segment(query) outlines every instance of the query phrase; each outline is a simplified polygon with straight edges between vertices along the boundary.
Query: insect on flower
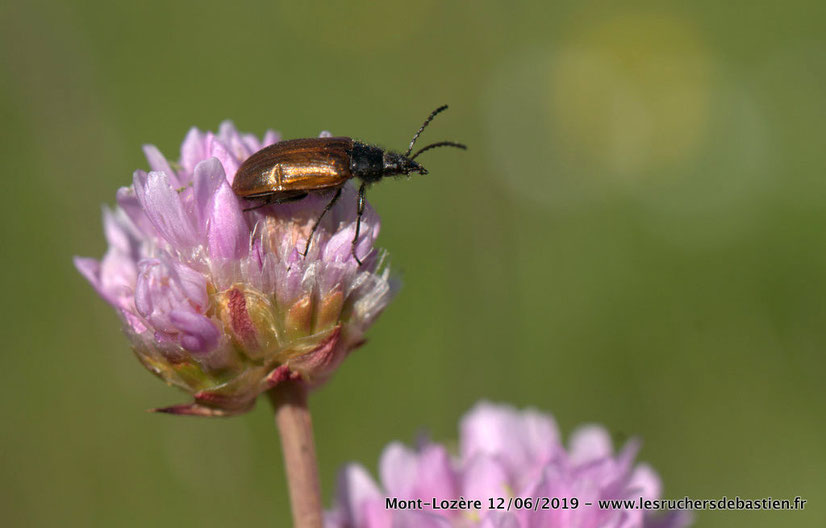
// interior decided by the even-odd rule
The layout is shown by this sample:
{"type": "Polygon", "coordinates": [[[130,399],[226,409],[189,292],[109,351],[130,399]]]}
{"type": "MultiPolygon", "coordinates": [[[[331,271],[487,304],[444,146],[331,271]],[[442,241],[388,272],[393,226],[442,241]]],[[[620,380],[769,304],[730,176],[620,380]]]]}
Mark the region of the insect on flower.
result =
{"type": "Polygon", "coordinates": [[[323,218],[341,196],[343,186],[352,178],[359,178],[361,182],[358,193],[357,219],[355,235],[351,247],[351,253],[360,266],[361,261],[356,254],[356,248],[362,216],[364,212],[366,186],[387,176],[417,174],[428,174],[427,170],[414,160],[429,149],[447,146],[466,149],[465,145],[450,141],[437,142],[423,147],[411,155],[415,143],[422,132],[437,114],[448,108],[446,104],[433,111],[413,137],[406,152],[402,154],[364,143],[348,137],[328,137],[297,139],[279,142],[259,150],[243,162],[236,174],[232,184],[233,191],[240,197],[250,200],[262,200],[260,204],[244,210],[246,211],[269,205],[300,200],[313,193],[335,190],[333,197],[324,208],[310,231],[303,254],[306,258],[314,234],[323,218]]]}
{"type": "Polygon", "coordinates": [[[327,198],[312,196],[288,206],[289,214],[263,210],[243,213],[244,203],[232,190],[231,179],[244,159],[280,138],[274,131],[267,131],[262,139],[238,131],[231,122],[223,122],[216,133],[191,128],[183,141],[178,159],[167,159],[155,146],[144,146],[150,171],[135,170],[132,185],[118,189],[115,209],[104,208],[103,221],[108,247],[102,259],[75,257],[75,266],[106,301],[116,309],[135,355],[155,375],[190,394],[195,401],[156,409],[173,415],[230,416],[250,411],[259,396],[288,381],[300,381],[313,389],[325,383],[353,351],[364,343],[367,330],[389,304],[396,289],[383,252],[373,248],[381,221],[370,205],[366,203],[357,250],[362,255],[373,254],[360,265],[351,257],[350,241],[356,228],[356,219],[345,205],[356,201],[356,189],[346,186],[338,203],[324,219],[334,219],[330,229],[318,229],[308,257],[300,257],[310,225],[295,218],[315,219],[327,198]]]}

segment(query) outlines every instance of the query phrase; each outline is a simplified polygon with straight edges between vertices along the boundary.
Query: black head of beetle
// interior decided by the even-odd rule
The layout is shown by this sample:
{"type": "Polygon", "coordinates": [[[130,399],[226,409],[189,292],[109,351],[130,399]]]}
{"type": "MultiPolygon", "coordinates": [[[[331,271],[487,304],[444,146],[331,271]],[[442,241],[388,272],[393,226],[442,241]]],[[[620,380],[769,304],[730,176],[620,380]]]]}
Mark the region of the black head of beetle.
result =
{"type": "Polygon", "coordinates": [[[418,163],[402,154],[384,150],[380,147],[354,141],[350,161],[350,171],[353,177],[358,178],[367,183],[372,183],[378,181],[386,176],[401,175],[408,175],[412,173],[427,174],[427,170],[418,163]]]}
{"type": "Polygon", "coordinates": [[[408,175],[413,172],[425,175],[429,172],[417,162],[401,154],[390,151],[385,152],[384,162],[385,172],[389,174],[399,174],[408,175]]]}

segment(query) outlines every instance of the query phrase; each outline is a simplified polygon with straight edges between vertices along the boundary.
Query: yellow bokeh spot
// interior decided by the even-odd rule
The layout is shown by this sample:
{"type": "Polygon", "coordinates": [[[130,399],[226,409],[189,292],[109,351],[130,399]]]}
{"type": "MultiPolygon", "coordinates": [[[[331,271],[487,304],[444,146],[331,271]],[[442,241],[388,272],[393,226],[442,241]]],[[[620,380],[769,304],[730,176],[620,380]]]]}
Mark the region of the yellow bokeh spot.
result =
{"type": "Polygon", "coordinates": [[[691,22],[672,16],[656,14],[623,14],[579,29],[563,42],[562,48],[551,66],[551,121],[561,143],[558,153],[576,164],[593,164],[629,177],[637,177],[646,170],[655,169],[684,161],[696,155],[706,135],[709,119],[711,91],[711,71],[709,55],[691,22]]]}

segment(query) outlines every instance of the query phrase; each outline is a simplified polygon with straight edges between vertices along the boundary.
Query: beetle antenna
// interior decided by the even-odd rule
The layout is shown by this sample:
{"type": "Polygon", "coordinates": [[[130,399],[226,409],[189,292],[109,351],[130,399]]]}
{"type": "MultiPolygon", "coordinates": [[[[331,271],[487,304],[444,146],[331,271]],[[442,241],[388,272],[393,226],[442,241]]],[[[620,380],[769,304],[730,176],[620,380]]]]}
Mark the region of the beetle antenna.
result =
{"type": "Polygon", "coordinates": [[[467,146],[463,144],[455,142],[447,141],[443,141],[428,145],[424,147],[419,150],[412,156],[408,159],[413,160],[421,154],[431,149],[435,148],[448,146],[462,149],[467,151],[467,146]]]}
{"type": "Polygon", "coordinates": [[[422,132],[434,118],[438,114],[448,108],[448,105],[442,105],[433,111],[424,122],[423,124],[414,136],[409,145],[408,151],[404,154],[407,158],[410,154],[416,141],[422,132]]]}

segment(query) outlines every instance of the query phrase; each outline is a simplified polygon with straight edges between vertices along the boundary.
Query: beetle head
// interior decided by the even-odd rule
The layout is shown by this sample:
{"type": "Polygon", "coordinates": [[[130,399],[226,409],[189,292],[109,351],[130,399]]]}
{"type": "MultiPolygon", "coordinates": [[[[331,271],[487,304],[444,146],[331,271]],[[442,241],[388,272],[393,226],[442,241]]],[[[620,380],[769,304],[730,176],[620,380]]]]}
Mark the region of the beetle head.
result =
{"type": "Polygon", "coordinates": [[[384,159],[384,174],[387,175],[401,174],[408,175],[412,173],[427,174],[428,172],[423,166],[409,158],[401,154],[393,152],[386,152],[384,159]]]}

